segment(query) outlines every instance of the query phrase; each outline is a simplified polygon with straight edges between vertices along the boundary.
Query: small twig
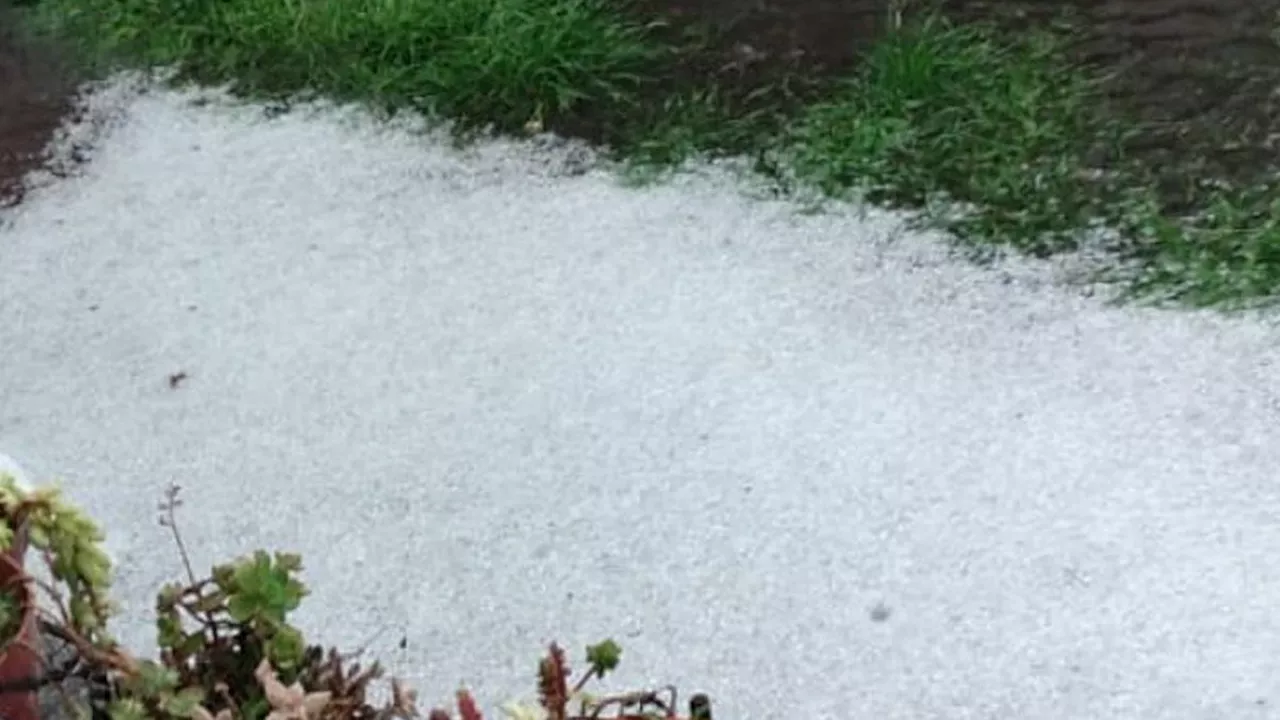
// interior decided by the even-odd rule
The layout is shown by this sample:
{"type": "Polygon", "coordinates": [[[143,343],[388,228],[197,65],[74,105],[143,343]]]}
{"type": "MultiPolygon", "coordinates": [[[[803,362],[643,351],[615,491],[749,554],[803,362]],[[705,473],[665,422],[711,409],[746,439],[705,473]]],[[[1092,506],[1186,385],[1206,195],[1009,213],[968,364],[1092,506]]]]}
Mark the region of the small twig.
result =
{"type": "Polygon", "coordinates": [[[81,635],[70,626],[41,621],[41,626],[44,631],[73,646],[81,658],[92,666],[106,668],[134,676],[140,672],[139,663],[134,657],[114,646],[108,649],[99,648],[81,635]]]}
{"type": "Polygon", "coordinates": [[[389,626],[385,624],[374,632],[365,643],[354,650],[349,652],[340,654],[339,656],[343,662],[352,660],[364,654],[372,644],[376,640],[385,633],[389,626]]]}
{"type": "MultiPolygon", "coordinates": [[[[216,618],[212,616],[212,612],[197,609],[185,602],[180,602],[175,605],[175,608],[187,614],[189,618],[213,629],[234,627],[235,623],[232,621],[220,621],[216,618]]],[[[198,598],[198,600],[203,600],[203,598],[198,598]]]]}
{"type": "MultiPolygon", "coordinates": [[[[183,504],[179,496],[182,487],[176,483],[171,482],[165,493],[165,501],[160,504],[159,508],[163,514],[160,519],[160,524],[169,529],[177,547],[191,586],[196,586],[200,584],[195,572],[188,552],[177,523],[175,510],[183,504]]],[[[204,615],[214,642],[216,643],[220,640],[213,611],[207,611],[204,615]]]]}
{"type": "Polygon", "coordinates": [[[176,509],[182,505],[182,501],[178,497],[182,487],[175,483],[171,483],[165,493],[165,501],[159,505],[159,509],[163,514],[160,520],[162,526],[169,528],[177,546],[183,564],[191,584],[194,585],[198,582],[187,550],[176,522],[176,509]]]}
{"type": "Polygon", "coordinates": [[[670,706],[659,697],[659,691],[646,690],[627,692],[604,696],[595,702],[592,712],[588,717],[592,720],[598,720],[602,711],[610,705],[618,705],[621,711],[631,706],[639,706],[643,712],[644,706],[651,705],[656,706],[662,710],[666,717],[674,717],[674,709],[677,703],[677,692],[674,686],[669,685],[662,689],[669,691],[671,695],[670,706]]]}
{"type": "Polygon", "coordinates": [[[596,667],[592,667],[589,671],[584,674],[575,685],[569,695],[578,694],[593,677],[602,677],[604,673],[600,673],[596,667]]]}

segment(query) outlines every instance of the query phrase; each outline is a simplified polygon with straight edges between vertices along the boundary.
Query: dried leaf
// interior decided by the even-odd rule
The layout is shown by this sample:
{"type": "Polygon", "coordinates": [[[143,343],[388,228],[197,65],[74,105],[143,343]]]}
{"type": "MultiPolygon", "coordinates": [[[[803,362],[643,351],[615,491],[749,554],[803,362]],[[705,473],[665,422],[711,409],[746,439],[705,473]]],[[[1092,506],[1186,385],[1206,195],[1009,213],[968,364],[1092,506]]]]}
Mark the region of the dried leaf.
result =
{"type": "Polygon", "coordinates": [[[410,720],[419,716],[416,704],[418,692],[407,686],[398,678],[393,677],[391,681],[392,691],[392,714],[404,720],[410,720]]]}
{"type": "MultiPolygon", "coordinates": [[[[302,713],[301,720],[312,717],[317,717],[332,700],[332,694],[326,691],[309,693],[304,696],[301,706],[302,713]]],[[[295,687],[301,690],[301,686],[295,685],[295,687]]]]}
{"type": "Polygon", "coordinates": [[[569,668],[563,650],[553,641],[546,657],[540,662],[539,677],[539,698],[550,720],[565,720],[567,713],[569,668]]]}
{"type": "Polygon", "coordinates": [[[303,690],[295,684],[293,688],[287,687],[279,680],[276,673],[268,661],[264,659],[255,670],[255,676],[263,689],[266,699],[274,710],[283,710],[301,705],[303,698],[303,690]]]}
{"type": "Polygon", "coordinates": [[[267,720],[308,720],[319,715],[332,700],[332,692],[319,692],[307,693],[299,682],[286,687],[280,680],[268,661],[263,660],[255,671],[255,675],[264,690],[264,694],[272,708],[272,712],[267,716],[267,720]]]}
{"type": "Polygon", "coordinates": [[[483,720],[483,716],[470,692],[464,689],[457,692],[457,701],[461,720],[483,720]]]}

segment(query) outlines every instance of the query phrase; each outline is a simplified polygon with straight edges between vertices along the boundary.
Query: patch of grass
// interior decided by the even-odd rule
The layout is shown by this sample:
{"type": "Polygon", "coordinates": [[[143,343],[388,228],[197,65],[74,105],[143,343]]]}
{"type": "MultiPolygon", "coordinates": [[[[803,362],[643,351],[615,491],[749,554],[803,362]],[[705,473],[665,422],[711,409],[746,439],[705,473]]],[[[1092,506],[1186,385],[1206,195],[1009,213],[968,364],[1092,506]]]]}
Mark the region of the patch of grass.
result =
{"type": "Polygon", "coordinates": [[[1056,39],[1046,34],[1007,40],[988,27],[951,25],[935,16],[904,26],[874,48],[856,75],[844,82],[834,97],[810,107],[789,134],[787,152],[798,175],[834,195],[857,187],[873,202],[917,208],[930,206],[940,199],[972,211],[933,218],[970,240],[1011,245],[1040,254],[1074,247],[1079,231],[1099,214],[1105,189],[1085,162],[1098,137],[1109,133],[1119,140],[1119,130],[1102,122],[1095,111],[1093,87],[1082,75],[1065,70],[1057,61],[1056,39]]]}
{"type": "Polygon", "coordinates": [[[1137,271],[1128,288],[1128,297],[1156,304],[1171,304],[1228,310],[1247,309],[1274,304],[1280,294],[1280,185],[1273,182],[1246,189],[1219,188],[1210,192],[1206,209],[1192,217],[1172,218],[1158,211],[1151,201],[1146,212],[1135,216],[1122,226],[1132,243],[1127,254],[1136,261],[1137,271]]]}
{"type": "Polygon", "coordinates": [[[86,42],[89,55],[179,68],[181,77],[207,83],[231,83],[234,90],[248,95],[281,96],[303,91],[390,108],[409,107],[466,125],[494,127],[503,132],[541,124],[586,104],[622,105],[632,98],[661,49],[649,40],[643,27],[622,22],[604,0],[45,0],[38,15],[86,42]]]}
{"type": "Polygon", "coordinates": [[[784,194],[790,189],[788,173],[773,151],[780,136],[796,113],[793,90],[781,82],[742,96],[715,85],[699,88],[687,88],[667,95],[657,110],[635,119],[614,138],[615,156],[624,161],[628,180],[638,184],[656,181],[688,160],[731,157],[744,157],[751,161],[751,168],[775,186],[775,193],[784,194]]]}
{"type": "Polygon", "coordinates": [[[625,153],[635,165],[657,168],[674,166],[691,157],[708,152],[721,153],[750,152],[759,147],[768,135],[760,130],[759,114],[738,114],[731,111],[730,100],[719,87],[711,86],[668,96],[663,99],[660,110],[634,129],[626,141],[625,153]]]}

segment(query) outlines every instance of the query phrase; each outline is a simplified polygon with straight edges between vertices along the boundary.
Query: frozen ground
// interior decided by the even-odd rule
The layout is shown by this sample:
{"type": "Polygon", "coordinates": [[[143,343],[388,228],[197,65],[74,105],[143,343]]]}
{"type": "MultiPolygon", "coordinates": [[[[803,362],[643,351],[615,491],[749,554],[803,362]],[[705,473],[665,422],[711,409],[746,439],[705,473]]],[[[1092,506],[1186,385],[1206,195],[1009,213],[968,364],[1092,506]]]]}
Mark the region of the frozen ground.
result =
{"type": "Polygon", "coordinates": [[[531,694],[535,657],[555,637],[579,658],[584,644],[614,635],[626,649],[619,686],[670,681],[713,694],[719,718],[1002,718],[1106,720],[1280,717],[1280,332],[1262,320],[1112,308],[1056,282],[1052,266],[971,267],[881,213],[802,214],[786,204],[751,199],[712,171],[648,189],[626,189],[605,171],[578,172],[567,151],[501,142],[458,153],[439,141],[328,109],[264,119],[263,111],[156,90],[139,96],[119,87],[99,95],[89,126],[101,142],[82,175],[38,191],[0,229],[0,445],[41,479],[56,475],[108,528],[121,567],[124,639],[149,641],[150,594],[180,566],[154,510],[168,481],[186,486],[184,526],[201,564],[261,546],[302,551],[314,594],[300,619],[316,636],[351,648],[365,643],[437,701],[465,681],[492,702],[531,694]]]}

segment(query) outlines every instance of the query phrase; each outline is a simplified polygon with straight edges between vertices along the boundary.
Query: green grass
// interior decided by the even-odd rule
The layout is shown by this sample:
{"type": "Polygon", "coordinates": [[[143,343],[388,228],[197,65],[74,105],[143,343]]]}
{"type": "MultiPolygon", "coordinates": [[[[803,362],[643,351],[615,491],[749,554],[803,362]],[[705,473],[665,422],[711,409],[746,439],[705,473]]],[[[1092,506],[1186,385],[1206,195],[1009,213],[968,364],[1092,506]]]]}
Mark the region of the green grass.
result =
{"type": "Polygon", "coordinates": [[[1250,188],[1214,190],[1204,211],[1193,217],[1171,218],[1152,208],[1116,223],[1132,241],[1124,253],[1136,262],[1137,274],[1127,280],[1126,298],[1152,303],[1232,310],[1274,305],[1280,294],[1280,185],[1272,183],[1250,188]]]}
{"type": "Polygon", "coordinates": [[[1010,38],[984,27],[955,27],[935,18],[907,24],[881,42],[850,77],[826,87],[816,103],[810,79],[783,76],[748,95],[707,82],[664,84],[674,65],[696,57],[710,34],[676,48],[618,12],[618,0],[43,0],[36,17],[38,26],[78,40],[94,62],[179,66],[180,77],[208,83],[233,82],[235,90],[250,96],[287,96],[304,90],[387,109],[410,108],[457,121],[462,128],[489,126],[506,133],[590,123],[638,168],[665,168],[702,154],[748,154],[778,182],[806,184],[837,198],[859,193],[878,203],[931,210],[924,217],[955,232],[971,248],[1010,248],[1041,255],[1077,248],[1083,229],[1103,222],[1126,233],[1116,255],[1138,269],[1126,278],[1130,298],[1229,308],[1272,299],[1280,292],[1280,186],[1216,192],[1202,215],[1190,219],[1167,218],[1153,198],[1151,175],[1118,153],[1129,127],[1105,112],[1092,81],[1061,64],[1058,42],[1048,34],[1010,38]],[[1101,181],[1090,160],[1109,171],[1101,181]]]}
{"type": "Polygon", "coordinates": [[[1092,111],[1093,88],[1084,79],[1057,67],[1055,39],[1047,35],[1000,42],[989,28],[952,26],[931,18],[881,42],[871,52],[856,75],[843,83],[834,96],[807,109],[789,133],[788,146],[796,173],[834,195],[858,187],[874,202],[911,207],[929,206],[937,200],[974,208],[960,217],[936,218],[968,240],[1015,246],[1039,254],[1074,248],[1080,229],[1098,215],[1105,188],[1088,179],[1085,158],[1098,137],[1121,134],[1098,119],[1092,111]]]}
{"type": "Polygon", "coordinates": [[[282,96],[306,90],[343,100],[359,100],[387,108],[411,108],[471,125],[492,125],[500,131],[513,131],[583,105],[625,103],[636,94],[643,72],[662,50],[648,40],[643,28],[622,23],[605,9],[608,0],[71,0],[42,3],[40,13],[48,25],[59,25],[87,43],[93,57],[181,67],[181,77],[208,83],[232,82],[234,90],[253,96],[282,96]]]}

